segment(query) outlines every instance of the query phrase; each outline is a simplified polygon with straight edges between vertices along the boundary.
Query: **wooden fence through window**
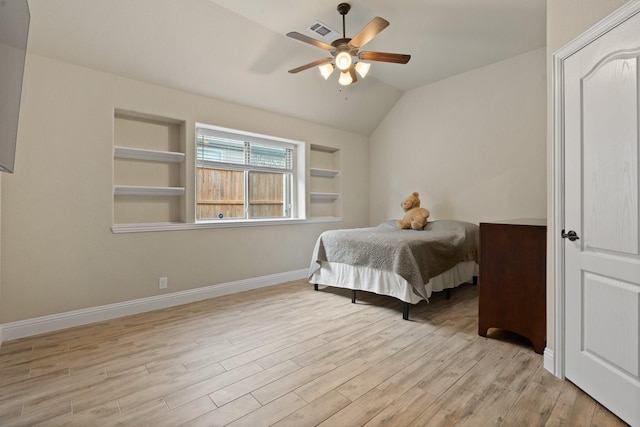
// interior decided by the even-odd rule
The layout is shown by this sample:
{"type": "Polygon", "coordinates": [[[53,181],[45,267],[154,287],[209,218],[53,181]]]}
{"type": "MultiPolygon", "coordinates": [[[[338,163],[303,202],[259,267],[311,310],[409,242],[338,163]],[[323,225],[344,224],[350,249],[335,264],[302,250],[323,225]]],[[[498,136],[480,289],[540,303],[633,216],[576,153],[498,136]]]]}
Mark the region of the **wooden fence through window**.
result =
{"type": "MultiPolygon", "coordinates": [[[[245,194],[244,171],[214,169],[197,167],[197,200],[196,215],[197,219],[208,219],[219,218],[221,214],[223,218],[244,218],[244,202],[245,194]]],[[[282,217],[284,213],[283,174],[263,172],[250,172],[249,193],[249,218],[270,217],[282,217]]]]}

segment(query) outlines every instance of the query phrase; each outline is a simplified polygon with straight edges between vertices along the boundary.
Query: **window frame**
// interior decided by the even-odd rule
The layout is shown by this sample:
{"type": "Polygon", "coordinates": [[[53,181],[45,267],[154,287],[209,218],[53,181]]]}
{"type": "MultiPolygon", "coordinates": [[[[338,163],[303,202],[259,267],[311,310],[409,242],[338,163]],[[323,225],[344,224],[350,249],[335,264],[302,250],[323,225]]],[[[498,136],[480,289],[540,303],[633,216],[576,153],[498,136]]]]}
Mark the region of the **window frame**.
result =
{"type": "Polygon", "coordinates": [[[298,221],[306,219],[305,212],[306,185],[305,160],[305,143],[285,138],[222,127],[214,125],[196,122],[194,137],[194,194],[194,217],[195,224],[224,225],[252,225],[298,221]],[[218,218],[198,218],[198,202],[197,198],[198,184],[198,171],[201,166],[201,162],[205,162],[207,167],[226,170],[244,170],[244,217],[218,218]],[[292,148],[292,169],[283,169],[213,161],[199,160],[198,146],[198,139],[202,132],[210,136],[263,146],[279,148],[292,148]],[[280,217],[249,217],[248,212],[250,203],[249,184],[249,176],[251,172],[262,172],[277,173],[290,176],[290,186],[289,215],[280,217]]]}

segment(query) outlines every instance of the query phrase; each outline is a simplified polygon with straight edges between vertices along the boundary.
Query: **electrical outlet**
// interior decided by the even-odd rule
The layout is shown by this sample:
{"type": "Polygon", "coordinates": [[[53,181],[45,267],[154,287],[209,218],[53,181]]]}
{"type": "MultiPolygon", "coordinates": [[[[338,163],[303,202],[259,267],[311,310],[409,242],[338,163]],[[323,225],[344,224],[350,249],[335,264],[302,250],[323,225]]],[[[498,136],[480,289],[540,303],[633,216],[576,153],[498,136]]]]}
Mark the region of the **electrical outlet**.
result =
{"type": "Polygon", "coordinates": [[[168,278],[166,277],[160,277],[159,280],[159,289],[167,289],[168,285],[168,278]]]}

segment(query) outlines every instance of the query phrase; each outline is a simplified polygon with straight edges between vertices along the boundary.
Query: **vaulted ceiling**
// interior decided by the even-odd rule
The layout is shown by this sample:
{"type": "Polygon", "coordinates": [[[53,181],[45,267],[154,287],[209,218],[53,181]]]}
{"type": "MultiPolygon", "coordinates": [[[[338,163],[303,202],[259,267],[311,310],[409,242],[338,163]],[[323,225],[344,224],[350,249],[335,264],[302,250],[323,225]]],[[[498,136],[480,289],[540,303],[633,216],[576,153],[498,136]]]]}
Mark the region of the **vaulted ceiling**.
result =
{"type": "Polygon", "coordinates": [[[287,32],[296,31],[318,39],[322,38],[306,29],[317,20],[342,34],[342,18],[336,10],[338,0],[258,0],[29,0],[31,19],[28,52],[134,79],[267,110],[365,135],[370,135],[405,91],[544,46],[546,27],[546,0],[351,0],[351,10],[346,17],[346,37],[352,37],[376,15],[387,19],[391,24],[369,43],[364,50],[412,54],[410,62],[405,65],[373,62],[369,76],[347,87],[338,85],[336,73],[326,82],[314,68],[292,75],[287,70],[326,56],[327,51],[286,37],[287,32]]]}

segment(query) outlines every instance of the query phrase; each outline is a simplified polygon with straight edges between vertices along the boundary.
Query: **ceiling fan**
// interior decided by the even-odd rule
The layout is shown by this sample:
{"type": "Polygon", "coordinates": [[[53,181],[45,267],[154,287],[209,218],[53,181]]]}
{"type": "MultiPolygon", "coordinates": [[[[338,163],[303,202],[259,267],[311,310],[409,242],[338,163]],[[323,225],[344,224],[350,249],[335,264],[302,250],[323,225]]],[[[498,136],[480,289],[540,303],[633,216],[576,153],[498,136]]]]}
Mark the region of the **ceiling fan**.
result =
{"type": "Polygon", "coordinates": [[[340,85],[348,85],[357,81],[356,73],[365,78],[371,64],[353,59],[406,64],[412,56],[405,54],[365,51],[359,51],[363,46],[389,25],[388,21],[379,17],[374,18],[352,38],[346,38],[345,17],[351,7],[348,3],[340,3],[337,7],[338,12],[342,15],[343,25],[343,37],[335,40],[329,44],[297,32],[288,32],[287,36],[326,50],[333,56],[323,58],[290,70],[289,73],[297,73],[313,67],[318,66],[322,75],[326,81],[334,69],[334,64],[341,72],[339,80],[340,85]]]}

